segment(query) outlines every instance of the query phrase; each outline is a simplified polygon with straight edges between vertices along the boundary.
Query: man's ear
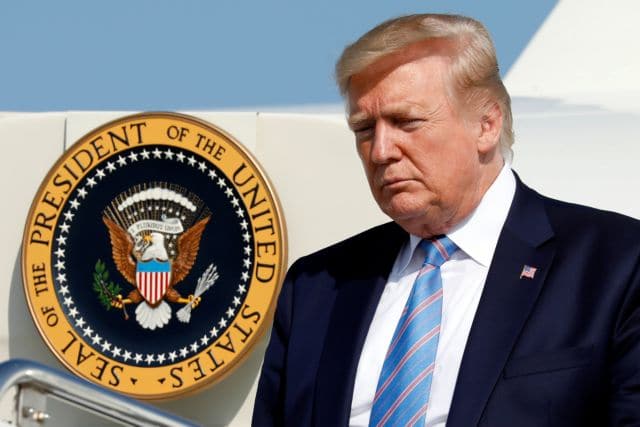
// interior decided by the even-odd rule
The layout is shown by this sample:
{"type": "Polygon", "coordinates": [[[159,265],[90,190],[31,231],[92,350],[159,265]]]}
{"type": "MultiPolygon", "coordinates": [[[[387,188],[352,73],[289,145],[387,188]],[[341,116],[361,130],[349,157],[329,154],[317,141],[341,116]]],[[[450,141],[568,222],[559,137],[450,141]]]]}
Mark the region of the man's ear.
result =
{"type": "Polygon", "coordinates": [[[494,150],[498,146],[503,121],[502,112],[498,104],[494,100],[486,103],[483,107],[482,113],[480,117],[480,132],[478,138],[478,152],[481,154],[487,154],[494,150]]]}

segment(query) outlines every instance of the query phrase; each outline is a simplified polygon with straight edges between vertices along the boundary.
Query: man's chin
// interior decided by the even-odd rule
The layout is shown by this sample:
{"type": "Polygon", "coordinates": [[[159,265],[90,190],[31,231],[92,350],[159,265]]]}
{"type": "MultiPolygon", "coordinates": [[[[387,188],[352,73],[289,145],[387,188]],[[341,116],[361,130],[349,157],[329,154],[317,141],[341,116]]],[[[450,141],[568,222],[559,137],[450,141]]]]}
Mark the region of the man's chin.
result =
{"type": "Polygon", "coordinates": [[[426,217],[427,213],[426,209],[422,208],[416,208],[415,206],[397,205],[390,203],[383,210],[386,214],[396,222],[400,223],[420,221],[420,220],[424,221],[426,217]]]}
{"type": "Polygon", "coordinates": [[[443,224],[437,224],[438,210],[433,208],[429,209],[422,207],[403,205],[397,205],[393,203],[389,203],[386,207],[382,209],[391,219],[402,227],[406,231],[411,234],[417,235],[425,238],[444,233],[447,227],[443,224]]]}

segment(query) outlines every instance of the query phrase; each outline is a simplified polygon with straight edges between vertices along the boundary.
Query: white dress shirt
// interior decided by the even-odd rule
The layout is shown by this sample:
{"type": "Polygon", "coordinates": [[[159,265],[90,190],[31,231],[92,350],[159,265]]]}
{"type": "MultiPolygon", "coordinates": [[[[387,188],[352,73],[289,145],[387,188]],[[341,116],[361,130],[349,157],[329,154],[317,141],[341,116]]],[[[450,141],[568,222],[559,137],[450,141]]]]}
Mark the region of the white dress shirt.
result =
{"type": "MultiPolygon", "coordinates": [[[[471,215],[451,230],[447,235],[458,247],[449,260],[441,266],[443,297],[441,326],[425,426],[445,426],[451,403],[463,353],[501,230],[505,221],[515,193],[515,178],[507,163],[483,197],[479,205],[471,215]]],[[[412,235],[398,254],[370,326],[360,358],[356,376],[350,419],[350,426],[368,426],[373,400],[387,350],[425,255],[418,245],[422,238],[412,235]]]]}

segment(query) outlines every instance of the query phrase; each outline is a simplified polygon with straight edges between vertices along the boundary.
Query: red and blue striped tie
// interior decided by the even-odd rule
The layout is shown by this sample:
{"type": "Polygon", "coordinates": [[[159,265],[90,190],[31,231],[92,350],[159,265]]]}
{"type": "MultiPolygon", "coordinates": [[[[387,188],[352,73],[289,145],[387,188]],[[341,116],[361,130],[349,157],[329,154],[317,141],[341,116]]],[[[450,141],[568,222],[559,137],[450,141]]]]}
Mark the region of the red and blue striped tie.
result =
{"type": "Polygon", "coordinates": [[[429,400],[429,396],[439,336],[442,311],[442,285],[440,267],[458,247],[445,236],[428,240],[422,240],[419,245],[426,252],[426,257],[414,283],[410,295],[395,331],[385,359],[374,399],[369,426],[403,426],[424,425],[429,400]]]}

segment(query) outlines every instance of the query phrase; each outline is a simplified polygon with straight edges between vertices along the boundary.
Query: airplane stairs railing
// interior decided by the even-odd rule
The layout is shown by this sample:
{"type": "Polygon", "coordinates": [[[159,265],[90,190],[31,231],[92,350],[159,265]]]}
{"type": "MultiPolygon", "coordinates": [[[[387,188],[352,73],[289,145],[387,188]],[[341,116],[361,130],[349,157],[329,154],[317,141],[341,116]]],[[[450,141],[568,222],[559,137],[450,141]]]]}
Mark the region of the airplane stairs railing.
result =
{"type": "Polygon", "coordinates": [[[14,390],[15,394],[14,421],[0,425],[26,427],[43,427],[69,425],[69,421],[64,413],[59,414],[56,420],[56,414],[48,412],[47,405],[53,400],[61,402],[62,406],[56,403],[56,409],[68,407],[78,408],[96,419],[95,425],[102,425],[97,420],[109,423],[105,425],[179,427],[198,426],[192,422],[159,410],[151,405],[145,404],[99,387],[87,381],[72,375],[32,361],[21,359],[11,359],[0,364],[0,400],[14,390]]]}

